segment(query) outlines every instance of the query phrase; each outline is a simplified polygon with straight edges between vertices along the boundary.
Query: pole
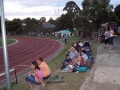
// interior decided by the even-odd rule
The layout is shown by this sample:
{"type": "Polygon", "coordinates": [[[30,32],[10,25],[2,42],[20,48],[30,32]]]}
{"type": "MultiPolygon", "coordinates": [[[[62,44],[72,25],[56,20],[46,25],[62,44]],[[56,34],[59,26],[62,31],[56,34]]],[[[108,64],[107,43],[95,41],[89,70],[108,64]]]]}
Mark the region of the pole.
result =
{"type": "Polygon", "coordinates": [[[5,23],[4,12],[4,5],[3,0],[0,0],[0,4],[1,18],[1,24],[2,38],[3,51],[4,59],[4,66],[5,70],[6,82],[7,90],[11,90],[11,86],[10,77],[9,69],[8,56],[7,50],[6,37],[5,23]]]}

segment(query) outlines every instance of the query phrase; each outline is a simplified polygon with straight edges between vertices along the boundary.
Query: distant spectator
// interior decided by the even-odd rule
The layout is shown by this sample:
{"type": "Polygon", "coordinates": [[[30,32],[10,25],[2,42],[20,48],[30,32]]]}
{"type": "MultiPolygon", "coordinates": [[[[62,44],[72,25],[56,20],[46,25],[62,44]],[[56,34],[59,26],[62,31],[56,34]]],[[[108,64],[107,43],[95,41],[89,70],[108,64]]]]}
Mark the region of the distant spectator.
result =
{"type": "Polygon", "coordinates": [[[67,43],[67,38],[68,38],[66,34],[63,35],[65,42],[66,45],[67,43]]]}
{"type": "Polygon", "coordinates": [[[105,48],[108,47],[109,47],[109,43],[110,33],[108,30],[107,28],[104,34],[105,38],[105,48]]]}
{"type": "Polygon", "coordinates": [[[113,49],[113,39],[114,35],[114,31],[110,26],[110,49],[113,49]]]}

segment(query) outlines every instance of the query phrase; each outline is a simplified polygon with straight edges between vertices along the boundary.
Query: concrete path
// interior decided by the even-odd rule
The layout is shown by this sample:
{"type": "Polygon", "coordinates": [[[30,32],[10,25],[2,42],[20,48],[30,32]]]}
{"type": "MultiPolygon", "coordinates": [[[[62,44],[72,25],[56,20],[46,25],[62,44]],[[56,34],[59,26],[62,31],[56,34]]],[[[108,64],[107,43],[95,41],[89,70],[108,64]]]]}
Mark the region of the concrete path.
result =
{"type": "Polygon", "coordinates": [[[107,47],[105,50],[104,45],[105,44],[102,44],[98,46],[97,47],[97,55],[95,60],[96,60],[94,65],[90,72],[89,71],[88,75],[83,84],[80,88],[79,90],[120,90],[120,35],[119,37],[115,37],[114,40],[114,47],[116,47],[112,50],[109,50],[107,47]]]}

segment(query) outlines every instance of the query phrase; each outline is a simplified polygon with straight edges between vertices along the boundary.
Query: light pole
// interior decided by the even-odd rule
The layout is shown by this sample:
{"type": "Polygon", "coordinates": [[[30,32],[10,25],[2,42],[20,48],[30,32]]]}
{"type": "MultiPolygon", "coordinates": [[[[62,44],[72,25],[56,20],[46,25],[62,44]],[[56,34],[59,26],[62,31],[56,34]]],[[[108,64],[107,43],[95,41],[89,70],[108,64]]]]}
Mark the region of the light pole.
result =
{"type": "Polygon", "coordinates": [[[4,7],[3,3],[4,5],[3,0],[0,0],[0,4],[1,18],[1,24],[2,38],[3,51],[4,59],[4,66],[5,70],[6,82],[7,90],[11,90],[11,86],[10,77],[9,69],[8,56],[8,52],[7,54],[8,51],[7,50],[6,37],[5,22],[4,13],[4,7]]]}

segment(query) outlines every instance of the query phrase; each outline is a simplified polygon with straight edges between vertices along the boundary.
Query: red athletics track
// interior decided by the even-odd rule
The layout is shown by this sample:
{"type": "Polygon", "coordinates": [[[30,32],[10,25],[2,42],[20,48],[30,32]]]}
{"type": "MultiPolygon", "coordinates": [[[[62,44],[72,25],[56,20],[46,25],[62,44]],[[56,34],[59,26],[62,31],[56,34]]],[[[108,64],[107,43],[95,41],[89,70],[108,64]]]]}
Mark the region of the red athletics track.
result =
{"type": "MultiPolygon", "coordinates": [[[[57,41],[49,39],[42,38],[38,38],[22,37],[8,37],[16,40],[17,40],[17,43],[16,43],[12,45],[8,46],[8,53],[9,67],[11,68],[15,68],[18,75],[18,73],[20,73],[29,68],[32,61],[37,61],[35,60],[39,57],[43,57],[43,59],[48,60],[46,59],[50,57],[54,54],[58,52],[61,48],[61,43],[60,43],[57,41]]],[[[0,74],[4,72],[4,66],[3,53],[2,48],[0,48],[0,74]]],[[[5,79],[5,75],[1,76],[0,77],[0,83],[4,81],[5,79]]],[[[10,73],[10,76],[14,75],[13,74],[13,73],[14,72],[10,73]]]]}

